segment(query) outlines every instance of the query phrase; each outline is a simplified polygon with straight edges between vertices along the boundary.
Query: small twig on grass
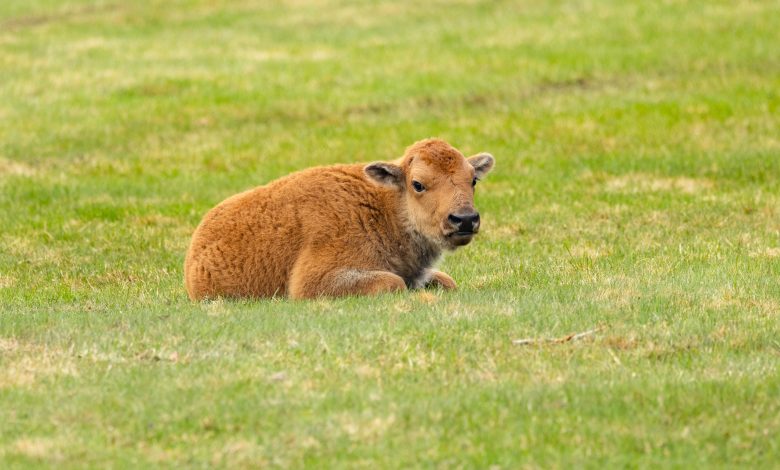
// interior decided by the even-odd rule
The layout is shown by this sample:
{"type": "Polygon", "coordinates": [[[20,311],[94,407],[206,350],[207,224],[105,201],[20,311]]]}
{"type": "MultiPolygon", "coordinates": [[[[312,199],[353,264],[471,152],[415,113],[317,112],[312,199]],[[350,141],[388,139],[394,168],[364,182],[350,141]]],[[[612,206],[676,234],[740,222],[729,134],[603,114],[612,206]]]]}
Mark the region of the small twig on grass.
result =
{"type": "Polygon", "coordinates": [[[579,333],[574,333],[558,338],[526,338],[513,340],[512,343],[516,345],[524,345],[548,343],[560,344],[579,340],[592,335],[604,328],[602,327],[598,327],[587,331],[579,333]]]}

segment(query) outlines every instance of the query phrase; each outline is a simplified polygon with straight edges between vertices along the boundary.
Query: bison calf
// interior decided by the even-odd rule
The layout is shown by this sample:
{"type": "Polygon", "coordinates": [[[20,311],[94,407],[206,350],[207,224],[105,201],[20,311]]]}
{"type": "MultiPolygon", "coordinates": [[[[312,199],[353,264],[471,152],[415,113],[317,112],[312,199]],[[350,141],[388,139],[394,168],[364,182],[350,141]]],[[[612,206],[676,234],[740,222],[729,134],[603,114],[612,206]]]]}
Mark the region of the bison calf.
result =
{"type": "Polygon", "coordinates": [[[443,140],[429,139],[414,143],[397,161],[319,167],[301,171],[227,199],[207,213],[195,232],[185,260],[185,284],[192,300],[219,297],[265,297],[284,295],[294,298],[371,294],[437,285],[447,289],[457,286],[451,277],[432,268],[443,252],[468,244],[480,228],[480,217],[473,204],[474,188],[478,180],[492,169],[495,159],[487,152],[467,158],[443,140]]]}

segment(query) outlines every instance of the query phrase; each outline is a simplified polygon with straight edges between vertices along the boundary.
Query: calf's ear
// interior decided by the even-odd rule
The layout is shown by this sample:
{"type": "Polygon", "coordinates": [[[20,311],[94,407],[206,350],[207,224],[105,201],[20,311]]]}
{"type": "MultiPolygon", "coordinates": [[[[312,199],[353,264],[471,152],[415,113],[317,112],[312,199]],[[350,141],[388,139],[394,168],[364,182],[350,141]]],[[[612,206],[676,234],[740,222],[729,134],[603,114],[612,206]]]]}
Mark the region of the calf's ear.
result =
{"type": "Polygon", "coordinates": [[[477,178],[481,178],[492,170],[495,160],[491,154],[485,152],[472,156],[467,159],[468,163],[475,169],[475,175],[477,178]]]}
{"type": "Polygon", "coordinates": [[[383,162],[376,162],[370,164],[365,167],[364,171],[367,176],[374,181],[380,184],[399,188],[403,188],[405,181],[403,172],[401,167],[391,163],[383,162]]]}

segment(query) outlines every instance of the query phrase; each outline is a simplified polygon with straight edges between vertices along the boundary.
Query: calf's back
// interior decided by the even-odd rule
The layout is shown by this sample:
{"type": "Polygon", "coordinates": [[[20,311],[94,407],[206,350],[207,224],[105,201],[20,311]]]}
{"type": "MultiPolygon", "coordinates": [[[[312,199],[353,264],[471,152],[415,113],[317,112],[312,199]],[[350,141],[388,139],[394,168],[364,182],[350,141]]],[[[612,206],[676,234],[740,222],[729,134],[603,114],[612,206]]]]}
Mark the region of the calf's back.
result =
{"type": "Polygon", "coordinates": [[[196,300],[212,297],[266,297],[288,295],[290,274],[303,248],[313,246],[321,250],[335,250],[345,265],[355,268],[378,269],[388,262],[393,262],[393,256],[381,252],[381,247],[409,244],[403,235],[403,221],[399,219],[399,197],[396,192],[377,185],[367,178],[361,164],[313,168],[295,173],[271,183],[228,198],[207,213],[195,231],[185,261],[185,283],[190,298],[196,300]]]}

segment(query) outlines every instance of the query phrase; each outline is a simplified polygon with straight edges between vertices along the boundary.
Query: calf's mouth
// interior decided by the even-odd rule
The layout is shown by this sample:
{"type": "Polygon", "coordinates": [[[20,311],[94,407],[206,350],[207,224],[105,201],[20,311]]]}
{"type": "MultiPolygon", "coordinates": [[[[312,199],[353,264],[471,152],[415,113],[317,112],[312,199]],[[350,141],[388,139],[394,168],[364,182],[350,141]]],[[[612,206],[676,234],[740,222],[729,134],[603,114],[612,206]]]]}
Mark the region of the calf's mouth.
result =
{"type": "Polygon", "coordinates": [[[454,232],[446,233],[445,237],[452,245],[457,246],[463,246],[469,243],[477,232],[478,231],[452,231],[454,232]]]}

